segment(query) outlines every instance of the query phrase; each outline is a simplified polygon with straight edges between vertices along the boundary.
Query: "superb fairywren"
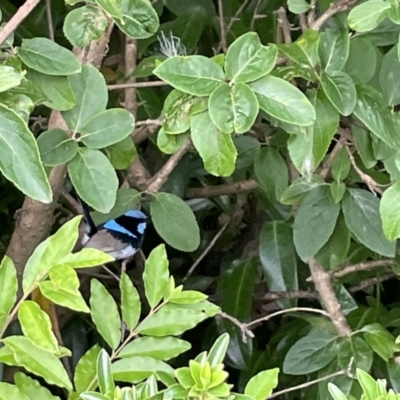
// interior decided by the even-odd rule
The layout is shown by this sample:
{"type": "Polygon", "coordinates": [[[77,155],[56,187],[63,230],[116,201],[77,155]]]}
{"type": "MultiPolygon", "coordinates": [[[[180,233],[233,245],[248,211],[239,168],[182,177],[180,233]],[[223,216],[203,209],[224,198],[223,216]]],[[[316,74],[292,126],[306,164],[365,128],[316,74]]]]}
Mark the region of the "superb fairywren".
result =
{"type": "Polygon", "coordinates": [[[130,258],[137,252],[141,246],[144,238],[144,234],[146,227],[146,215],[139,210],[131,210],[116,218],[108,221],[98,226],[95,225],[87,206],[81,201],[85,219],[87,224],[85,233],[82,239],[82,246],[88,248],[95,248],[108,254],[118,260],[130,258]]]}

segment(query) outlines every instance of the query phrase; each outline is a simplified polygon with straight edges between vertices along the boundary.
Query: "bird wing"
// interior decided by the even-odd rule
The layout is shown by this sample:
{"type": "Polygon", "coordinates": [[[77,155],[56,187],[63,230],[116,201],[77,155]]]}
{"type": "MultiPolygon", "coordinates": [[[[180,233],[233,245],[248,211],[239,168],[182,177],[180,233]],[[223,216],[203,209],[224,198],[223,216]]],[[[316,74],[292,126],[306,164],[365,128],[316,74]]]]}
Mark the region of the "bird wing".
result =
{"type": "Polygon", "coordinates": [[[110,252],[120,251],[126,248],[127,244],[113,237],[110,233],[105,230],[100,230],[90,238],[86,243],[84,247],[91,248],[95,248],[102,251],[106,253],[112,253],[110,252]]]}

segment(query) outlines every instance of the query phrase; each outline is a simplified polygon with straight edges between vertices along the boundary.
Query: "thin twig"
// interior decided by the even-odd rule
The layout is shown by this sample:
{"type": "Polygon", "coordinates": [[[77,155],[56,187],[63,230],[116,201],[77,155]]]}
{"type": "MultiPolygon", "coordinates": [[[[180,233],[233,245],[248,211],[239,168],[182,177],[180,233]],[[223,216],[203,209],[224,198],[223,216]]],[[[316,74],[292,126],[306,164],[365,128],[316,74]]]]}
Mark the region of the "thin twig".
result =
{"type": "Polygon", "coordinates": [[[303,33],[308,29],[307,21],[306,17],[304,13],[300,13],[298,17],[299,19],[299,23],[300,29],[301,29],[303,33]]]}
{"type": "Polygon", "coordinates": [[[391,266],[395,266],[395,261],[391,259],[383,259],[379,260],[368,261],[362,262],[351,265],[345,266],[341,268],[331,272],[331,275],[335,278],[340,278],[351,273],[357,272],[379,267],[391,266]]]}
{"type": "Polygon", "coordinates": [[[55,41],[53,24],[52,18],[51,1],[51,0],[46,0],[46,12],[48,28],[49,36],[50,40],[55,41]]]}
{"type": "Polygon", "coordinates": [[[229,320],[242,331],[242,338],[243,342],[247,343],[247,337],[254,338],[254,333],[250,330],[248,328],[245,323],[243,323],[234,317],[228,314],[223,311],[221,311],[216,315],[229,320]]]}
{"type": "Polygon", "coordinates": [[[309,27],[313,25],[315,21],[315,11],[317,0],[311,0],[310,5],[310,9],[308,13],[307,20],[308,25],[309,27]]]}
{"type": "Polygon", "coordinates": [[[198,265],[204,258],[214,246],[217,241],[227,227],[230,221],[229,217],[227,220],[220,229],[214,237],[210,242],[209,244],[202,253],[193,264],[190,268],[185,276],[182,280],[182,282],[183,282],[189,278],[194,271],[195,269],[198,265]]]}
{"type": "Polygon", "coordinates": [[[261,0],[258,0],[254,10],[253,16],[252,18],[250,27],[250,31],[254,31],[254,28],[256,19],[258,19],[258,10],[261,4],[261,0]]]}
{"type": "Polygon", "coordinates": [[[251,179],[249,180],[235,182],[231,184],[225,184],[214,186],[208,186],[196,188],[191,188],[187,190],[184,197],[188,199],[193,198],[207,198],[233,194],[241,193],[254,190],[259,187],[258,183],[254,180],[251,179]]]}
{"type": "MultiPolygon", "coordinates": [[[[127,83],[136,83],[136,78],[132,76],[134,71],[136,67],[137,55],[137,40],[130,37],[126,36],[125,40],[125,44],[124,71],[127,78],[127,83]]],[[[135,117],[137,109],[136,92],[136,87],[126,87],[124,90],[124,108],[131,112],[135,117]]]]}
{"type": "Polygon", "coordinates": [[[223,11],[223,5],[222,0],[218,0],[218,11],[219,15],[220,35],[221,37],[220,42],[220,46],[222,49],[225,54],[227,50],[227,43],[226,38],[225,27],[223,11]]]}
{"type": "Polygon", "coordinates": [[[330,170],[333,161],[335,157],[340,150],[343,146],[345,142],[345,138],[340,138],[336,143],[332,150],[329,154],[325,162],[323,163],[322,168],[319,174],[324,180],[326,178],[330,170]]]}
{"type": "Polygon", "coordinates": [[[386,275],[366,279],[362,281],[356,286],[350,288],[348,291],[352,293],[366,289],[368,287],[376,285],[380,283],[391,279],[397,278],[399,277],[395,273],[391,273],[386,275]]]}
{"type": "Polygon", "coordinates": [[[288,44],[293,42],[292,41],[290,29],[290,24],[287,18],[286,12],[285,8],[281,7],[276,12],[276,13],[278,17],[278,21],[279,25],[281,28],[284,40],[284,43],[288,44]]]}
{"type": "Polygon", "coordinates": [[[314,291],[302,290],[299,290],[295,291],[279,291],[269,292],[263,295],[262,300],[268,301],[272,301],[277,300],[282,298],[289,299],[301,298],[308,299],[316,299],[320,298],[318,292],[314,291]]]}
{"type": "Polygon", "coordinates": [[[0,31],[0,45],[14,32],[21,23],[30,13],[36,6],[41,0],[27,0],[18,10],[13,16],[0,31]]]}
{"type": "Polygon", "coordinates": [[[145,82],[133,82],[129,83],[117,84],[109,85],[107,86],[108,90],[116,90],[130,88],[137,88],[152,87],[167,86],[168,84],[162,81],[149,81],[145,82]]]}

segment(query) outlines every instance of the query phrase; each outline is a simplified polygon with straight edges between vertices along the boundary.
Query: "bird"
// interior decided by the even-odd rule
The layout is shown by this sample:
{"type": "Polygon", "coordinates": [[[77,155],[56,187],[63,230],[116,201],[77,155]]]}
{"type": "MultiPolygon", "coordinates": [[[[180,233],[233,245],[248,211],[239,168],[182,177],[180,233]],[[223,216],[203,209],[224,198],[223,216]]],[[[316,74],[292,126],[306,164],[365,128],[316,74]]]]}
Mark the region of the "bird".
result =
{"type": "Polygon", "coordinates": [[[147,224],[146,222],[147,218],[145,214],[141,211],[136,209],[130,210],[121,215],[98,226],[96,226],[90,214],[88,206],[80,199],[86,224],[86,229],[82,239],[81,243],[84,248],[94,248],[102,251],[110,255],[116,260],[124,260],[130,258],[139,250],[142,245],[147,224]]]}

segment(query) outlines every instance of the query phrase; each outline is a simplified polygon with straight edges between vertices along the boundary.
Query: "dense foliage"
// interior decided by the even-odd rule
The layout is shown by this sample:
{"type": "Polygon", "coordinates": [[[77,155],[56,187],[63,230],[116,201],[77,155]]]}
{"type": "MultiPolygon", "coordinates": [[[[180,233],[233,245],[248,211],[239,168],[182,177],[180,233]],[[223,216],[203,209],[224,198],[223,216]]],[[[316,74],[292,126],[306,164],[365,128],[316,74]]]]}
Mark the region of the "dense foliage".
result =
{"type": "Polygon", "coordinates": [[[398,107],[400,103],[400,6],[396,0],[319,0],[242,0],[99,0],[3,1],[1,5],[0,57],[0,251],[4,257],[0,267],[0,359],[4,379],[16,384],[0,383],[0,398],[87,399],[214,398],[261,399],[278,397],[286,399],[393,399],[400,390],[398,285],[397,240],[400,235],[400,144],[398,107]],[[93,208],[93,218],[98,224],[138,206],[151,218],[143,247],[144,259],[138,254],[129,265],[108,264],[112,279],[94,267],[113,260],[101,252],[86,249],[72,253],[77,241],[80,209],[76,194],[93,208]],[[11,370],[8,366],[24,367],[32,376],[11,370]]]}

